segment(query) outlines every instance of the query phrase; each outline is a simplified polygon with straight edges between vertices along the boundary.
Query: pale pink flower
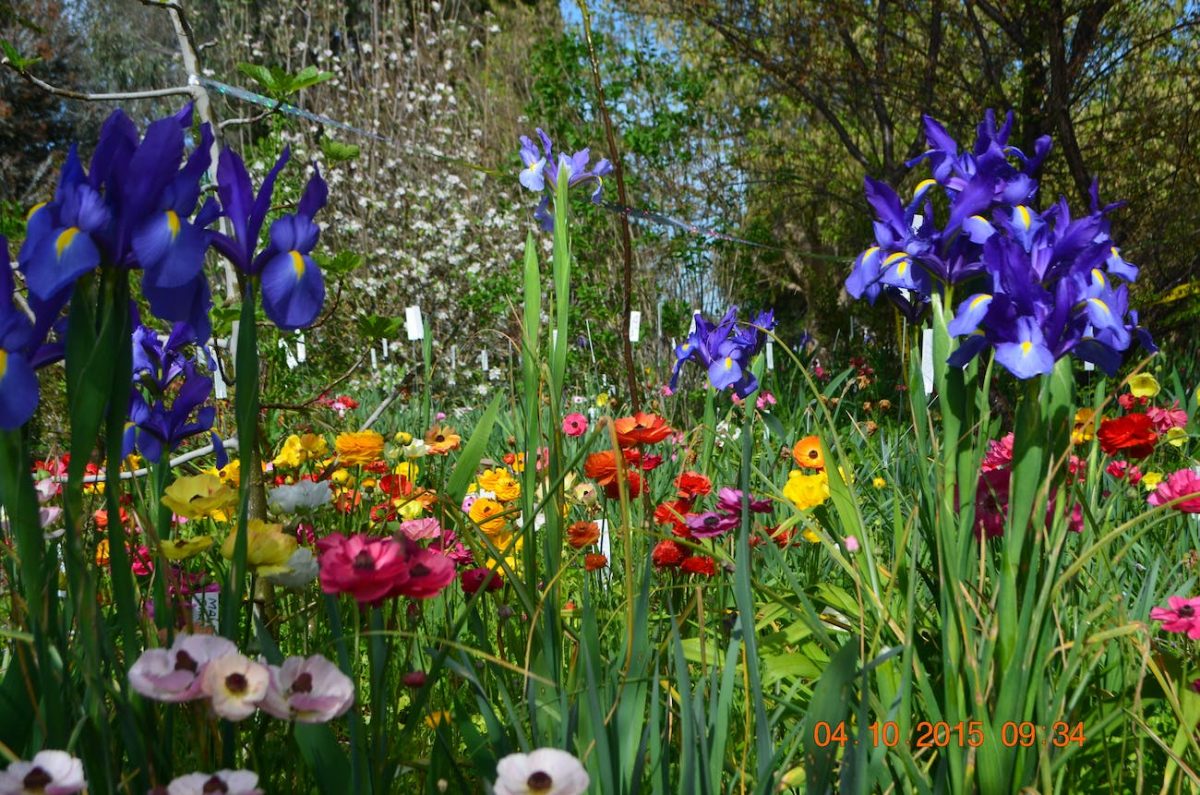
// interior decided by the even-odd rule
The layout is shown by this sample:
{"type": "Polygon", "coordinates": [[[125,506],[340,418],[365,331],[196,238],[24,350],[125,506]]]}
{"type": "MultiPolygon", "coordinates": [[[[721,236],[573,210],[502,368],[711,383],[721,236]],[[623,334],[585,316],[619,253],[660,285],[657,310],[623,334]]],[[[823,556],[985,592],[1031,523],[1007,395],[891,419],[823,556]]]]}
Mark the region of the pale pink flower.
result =
{"type": "Polygon", "coordinates": [[[1175,402],[1170,408],[1149,407],[1146,412],[1156,431],[1161,434],[1172,428],[1187,426],[1188,418],[1186,411],[1179,409],[1179,401],[1175,402]]]}
{"type": "Polygon", "coordinates": [[[206,666],[213,659],[236,653],[237,649],[232,641],[217,636],[177,634],[170,649],[148,649],[141,654],[129,671],[129,681],[133,689],[145,697],[160,701],[175,703],[187,701],[202,697],[201,677],[206,666]]]}
{"type": "Polygon", "coordinates": [[[243,770],[222,770],[215,773],[194,773],[179,777],[171,781],[166,790],[167,795],[209,795],[216,793],[223,795],[263,795],[262,790],[257,787],[259,777],[254,772],[243,770]]]}
{"type": "Polygon", "coordinates": [[[269,666],[270,678],[266,696],[259,706],[267,713],[284,720],[293,720],[303,723],[324,723],[345,713],[355,701],[355,691],[353,681],[321,654],[306,658],[296,656],[287,658],[281,666],[269,666]]]}
{"type": "Polygon", "coordinates": [[[0,795],[72,795],[81,791],[86,787],[82,761],[61,750],[44,750],[37,753],[31,761],[18,760],[8,765],[7,769],[0,773],[0,795]]]}
{"type": "Polygon", "coordinates": [[[434,539],[441,536],[442,530],[437,520],[433,518],[423,518],[401,522],[399,529],[402,534],[410,540],[415,541],[434,539]]]}
{"type": "Polygon", "coordinates": [[[233,721],[239,721],[253,714],[267,693],[270,680],[270,673],[266,666],[252,660],[239,653],[235,652],[208,662],[201,678],[201,688],[204,694],[210,697],[214,712],[220,717],[233,721]]]}
{"type": "Polygon", "coordinates": [[[860,548],[858,539],[854,536],[847,536],[843,541],[843,546],[848,553],[856,553],[860,548]]]}
{"type": "Polygon", "coordinates": [[[756,406],[760,411],[777,404],[777,401],[773,394],[768,391],[762,391],[756,400],[756,406]]]}
{"type": "Polygon", "coordinates": [[[497,766],[497,779],[494,786],[495,795],[581,795],[588,789],[589,777],[581,762],[567,751],[551,748],[540,748],[528,754],[516,753],[500,759],[497,766]]]}

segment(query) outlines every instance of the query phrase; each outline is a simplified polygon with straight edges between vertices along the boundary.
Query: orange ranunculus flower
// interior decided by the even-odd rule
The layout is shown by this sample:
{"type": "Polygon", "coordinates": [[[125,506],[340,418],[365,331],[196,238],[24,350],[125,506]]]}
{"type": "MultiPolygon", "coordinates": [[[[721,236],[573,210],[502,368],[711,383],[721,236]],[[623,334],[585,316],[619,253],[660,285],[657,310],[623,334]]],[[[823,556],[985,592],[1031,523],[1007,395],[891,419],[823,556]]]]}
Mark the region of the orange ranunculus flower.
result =
{"type": "MultiPolygon", "coordinates": [[[[602,451],[588,456],[584,466],[584,472],[587,477],[595,481],[604,488],[606,496],[610,499],[619,499],[619,472],[617,467],[616,458],[612,451],[602,451]]],[[[642,481],[640,475],[634,471],[627,471],[626,475],[627,479],[630,497],[636,497],[640,495],[642,488],[642,481]]]]}
{"type": "Polygon", "coordinates": [[[581,549],[585,547],[598,542],[600,538],[600,531],[599,527],[595,522],[587,521],[578,521],[569,526],[567,533],[567,541],[574,549],[581,549]]]}
{"type": "Polygon", "coordinates": [[[461,443],[461,438],[451,426],[442,424],[436,424],[425,434],[424,441],[428,448],[428,453],[434,455],[444,455],[460,447],[461,443]]]}
{"type": "Polygon", "coordinates": [[[678,490],[678,495],[681,499],[692,500],[711,493],[712,487],[711,480],[702,474],[690,471],[685,471],[676,479],[675,484],[678,490]]]}
{"type": "Polygon", "coordinates": [[[108,566],[110,561],[110,551],[109,542],[107,538],[99,540],[95,552],[95,561],[97,566],[101,567],[108,566]]]}
{"type": "Polygon", "coordinates": [[[339,464],[344,467],[348,466],[369,464],[382,456],[384,445],[383,436],[374,431],[369,430],[360,432],[345,432],[337,436],[335,443],[339,464]]]}
{"type": "Polygon", "coordinates": [[[637,412],[634,416],[615,419],[614,424],[620,446],[625,447],[636,445],[657,443],[662,441],[674,432],[661,416],[641,412],[637,412]]]}
{"type": "Polygon", "coordinates": [[[1148,457],[1153,450],[1158,438],[1151,420],[1146,413],[1132,413],[1116,419],[1106,419],[1101,422],[1097,435],[1102,451],[1111,456],[1123,452],[1127,458],[1138,459],[1148,457]]]}
{"type": "Polygon", "coordinates": [[[590,553],[585,556],[585,570],[589,572],[602,569],[608,566],[608,560],[605,555],[597,553],[590,553]]]}
{"type": "Polygon", "coordinates": [[[470,507],[469,516],[487,535],[491,536],[504,530],[505,520],[502,515],[505,511],[504,506],[495,500],[481,497],[475,500],[470,507]]]}
{"type": "Polygon", "coordinates": [[[810,469],[823,469],[825,465],[819,439],[816,435],[810,435],[799,440],[795,445],[792,452],[794,459],[799,466],[810,469]]]}

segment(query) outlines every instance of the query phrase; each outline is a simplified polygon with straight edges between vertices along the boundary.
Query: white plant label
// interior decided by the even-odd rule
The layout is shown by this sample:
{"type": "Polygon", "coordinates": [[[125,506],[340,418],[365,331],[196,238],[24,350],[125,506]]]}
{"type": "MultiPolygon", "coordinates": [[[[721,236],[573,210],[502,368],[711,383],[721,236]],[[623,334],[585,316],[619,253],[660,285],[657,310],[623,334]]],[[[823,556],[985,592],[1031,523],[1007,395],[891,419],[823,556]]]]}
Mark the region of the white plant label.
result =
{"type": "Polygon", "coordinates": [[[482,350],[480,356],[481,367],[485,374],[489,371],[489,365],[488,354],[486,350],[482,350]]]}
{"type": "Polygon", "coordinates": [[[378,368],[377,354],[375,349],[373,346],[370,350],[370,356],[371,366],[373,370],[377,370],[378,368]]]}
{"type": "Polygon", "coordinates": [[[389,341],[386,339],[382,339],[382,355],[385,360],[389,357],[389,341]]]}
{"type": "Polygon", "coordinates": [[[1084,371],[1094,371],[1095,367],[1093,363],[1089,361],[1085,361],[1083,367],[1084,371]]]}
{"type": "Polygon", "coordinates": [[[418,340],[424,338],[424,332],[422,316],[419,306],[414,305],[405,308],[406,318],[406,332],[409,340],[418,340]]]}
{"type": "Polygon", "coordinates": [[[214,390],[214,397],[220,401],[228,398],[227,386],[223,379],[219,366],[212,371],[214,390]]]}
{"type": "Polygon", "coordinates": [[[771,340],[768,340],[765,345],[766,365],[767,370],[774,371],[773,343],[771,340]]]}
{"type": "Polygon", "coordinates": [[[450,350],[450,354],[451,370],[455,370],[457,367],[457,349],[456,345],[452,345],[450,350]]]}
{"type": "Polygon", "coordinates": [[[296,349],[296,358],[298,362],[303,363],[306,361],[306,343],[305,336],[302,332],[298,334],[296,349]]]}
{"type": "Polygon", "coordinates": [[[641,312],[635,310],[630,312],[629,327],[629,341],[633,343],[639,342],[640,338],[641,312]]]}
{"type": "Polygon", "coordinates": [[[932,395],[934,379],[933,356],[933,333],[932,329],[924,329],[922,333],[921,356],[921,370],[925,396],[932,395]]]}

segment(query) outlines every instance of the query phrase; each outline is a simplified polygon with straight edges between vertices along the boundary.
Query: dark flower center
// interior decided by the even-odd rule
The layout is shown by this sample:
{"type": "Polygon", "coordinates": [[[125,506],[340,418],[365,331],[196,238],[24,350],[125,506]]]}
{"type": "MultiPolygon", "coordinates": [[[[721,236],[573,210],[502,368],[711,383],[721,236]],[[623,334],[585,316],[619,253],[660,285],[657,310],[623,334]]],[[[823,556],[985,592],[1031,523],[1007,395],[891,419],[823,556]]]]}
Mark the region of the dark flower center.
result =
{"type": "Polygon", "coordinates": [[[422,564],[418,563],[413,566],[410,570],[410,574],[415,577],[422,577],[430,574],[430,570],[422,564]]]}
{"type": "Polygon", "coordinates": [[[312,691],[313,683],[311,674],[307,672],[303,672],[295,679],[290,690],[294,693],[308,693],[312,691]]]}
{"type": "Polygon", "coordinates": [[[227,676],[225,680],[226,687],[232,694],[243,694],[248,688],[248,682],[245,676],[240,673],[234,673],[227,676]]]}
{"type": "Polygon", "coordinates": [[[228,793],[229,789],[225,782],[216,775],[212,775],[204,784],[202,789],[202,793],[228,793]]]}
{"type": "Polygon", "coordinates": [[[179,650],[176,655],[176,662],[173,670],[185,670],[194,673],[198,671],[198,662],[193,658],[184,650],[179,650]]]}
{"type": "Polygon", "coordinates": [[[810,450],[807,455],[811,459],[816,459],[819,454],[817,450],[810,450]]]}
{"type": "Polygon", "coordinates": [[[40,790],[44,788],[53,781],[52,776],[39,766],[34,768],[23,778],[23,787],[28,790],[40,790]]]}
{"type": "Polygon", "coordinates": [[[367,550],[362,550],[354,557],[353,567],[355,570],[366,571],[371,571],[375,569],[375,563],[373,558],[367,550]]]}
{"type": "Polygon", "coordinates": [[[549,774],[543,771],[536,771],[529,776],[527,780],[527,787],[533,791],[543,791],[550,790],[553,785],[553,779],[549,774]]]}
{"type": "Polygon", "coordinates": [[[1189,618],[1194,616],[1195,612],[1193,606],[1186,604],[1177,609],[1177,614],[1182,618],[1189,618]]]}
{"type": "Polygon", "coordinates": [[[440,443],[445,442],[445,437],[441,434],[439,434],[435,436],[435,442],[440,443]]]}

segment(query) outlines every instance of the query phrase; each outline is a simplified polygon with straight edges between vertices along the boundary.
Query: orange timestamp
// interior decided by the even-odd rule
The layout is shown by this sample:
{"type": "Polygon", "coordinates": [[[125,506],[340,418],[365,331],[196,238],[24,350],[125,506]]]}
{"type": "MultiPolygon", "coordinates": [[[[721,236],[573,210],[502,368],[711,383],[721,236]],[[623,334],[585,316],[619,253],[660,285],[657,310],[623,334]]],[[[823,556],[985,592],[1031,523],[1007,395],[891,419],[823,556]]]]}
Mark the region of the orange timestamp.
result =
{"type": "MultiPolygon", "coordinates": [[[[1032,747],[1036,745],[1065,748],[1071,745],[1082,746],[1086,739],[1083,723],[1055,722],[1047,726],[1034,723],[1009,721],[1001,724],[997,738],[1004,747],[1032,747]]],[[[914,748],[934,748],[953,746],[979,748],[988,740],[982,721],[956,722],[935,722],[921,721],[916,724],[909,742],[914,748]]],[[[852,740],[852,730],[848,730],[844,722],[832,723],[817,721],[813,728],[813,739],[816,746],[843,745],[852,740]]],[[[895,721],[869,724],[866,733],[872,746],[896,747],[904,741],[903,732],[895,721]]]]}

